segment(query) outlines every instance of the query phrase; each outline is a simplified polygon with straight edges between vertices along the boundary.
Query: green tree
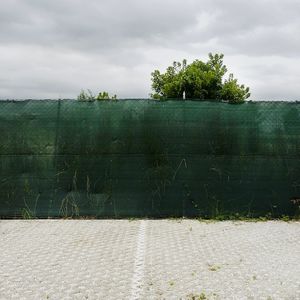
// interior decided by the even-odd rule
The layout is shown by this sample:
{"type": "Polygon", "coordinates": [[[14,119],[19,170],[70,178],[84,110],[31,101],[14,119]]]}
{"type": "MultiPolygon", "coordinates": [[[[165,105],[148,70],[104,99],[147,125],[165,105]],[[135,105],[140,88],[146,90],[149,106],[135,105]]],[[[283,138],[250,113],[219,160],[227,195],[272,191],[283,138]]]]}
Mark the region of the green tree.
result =
{"type": "Polygon", "coordinates": [[[110,96],[108,92],[104,91],[99,93],[98,96],[94,96],[90,89],[86,90],[88,91],[83,90],[82,89],[80,93],[77,97],[77,100],[82,101],[87,101],[104,100],[116,100],[117,98],[117,96],[116,95],[110,96]]]}
{"type": "Polygon", "coordinates": [[[89,89],[86,91],[82,89],[80,93],[77,97],[77,100],[82,101],[94,101],[95,99],[95,97],[89,89]]]}
{"type": "Polygon", "coordinates": [[[108,92],[104,91],[102,92],[100,92],[96,98],[96,100],[116,100],[117,98],[117,96],[116,95],[112,96],[110,96],[108,92]]]}
{"type": "Polygon", "coordinates": [[[230,74],[228,79],[226,80],[225,81],[222,87],[221,94],[221,99],[226,100],[227,100],[231,103],[239,103],[244,102],[244,100],[250,96],[249,89],[249,87],[245,87],[244,85],[240,85],[237,83],[237,79],[234,79],[233,74],[230,74]]]}
{"type": "Polygon", "coordinates": [[[249,89],[237,84],[237,80],[230,75],[228,80],[223,81],[223,78],[227,71],[227,67],[223,63],[224,54],[214,54],[209,53],[209,58],[207,62],[196,60],[188,65],[186,59],[181,62],[173,62],[173,64],[167,68],[165,73],[161,73],[158,69],[152,72],[152,88],[154,92],[151,96],[155,99],[182,98],[184,92],[187,99],[202,99],[227,100],[234,103],[242,102],[250,96],[249,89]]]}

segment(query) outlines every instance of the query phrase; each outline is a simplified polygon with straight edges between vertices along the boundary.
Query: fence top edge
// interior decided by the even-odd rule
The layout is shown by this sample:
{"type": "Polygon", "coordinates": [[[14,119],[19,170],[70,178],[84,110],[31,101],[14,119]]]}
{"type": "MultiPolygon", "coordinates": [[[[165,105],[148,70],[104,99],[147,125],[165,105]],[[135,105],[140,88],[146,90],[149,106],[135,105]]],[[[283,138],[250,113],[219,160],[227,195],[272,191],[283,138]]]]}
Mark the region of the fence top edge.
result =
{"type": "MultiPolygon", "coordinates": [[[[98,101],[100,100],[88,101],[80,101],[75,99],[71,99],[65,98],[67,99],[0,99],[0,103],[14,103],[37,102],[62,102],[95,103],[114,103],[126,101],[152,102],[159,103],[176,102],[181,103],[179,102],[184,102],[213,103],[223,103],[228,104],[228,102],[226,101],[213,100],[189,99],[184,100],[180,99],[174,99],[158,100],[146,98],[122,98],[115,100],[104,100],[98,101]]],[[[261,104],[300,104],[300,100],[291,101],[291,100],[250,100],[240,104],[231,104],[234,105],[261,104]]]]}

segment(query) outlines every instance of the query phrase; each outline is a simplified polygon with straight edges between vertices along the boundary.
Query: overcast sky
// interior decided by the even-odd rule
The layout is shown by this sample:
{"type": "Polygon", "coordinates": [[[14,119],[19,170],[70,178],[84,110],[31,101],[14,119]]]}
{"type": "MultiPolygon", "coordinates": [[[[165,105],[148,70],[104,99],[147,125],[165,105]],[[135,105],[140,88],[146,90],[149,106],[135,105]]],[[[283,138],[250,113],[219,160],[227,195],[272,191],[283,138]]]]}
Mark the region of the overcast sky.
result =
{"type": "Polygon", "coordinates": [[[117,94],[119,98],[147,98],[151,90],[151,72],[155,69],[163,70],[175,60],[181,60],[185,58],[190,62],[197,58],[206,60],[209,52],[225,54],[224,61],[230,71],[243,83],[251,88],[251,100],[300,100],[300,0],[294,0],[132,0],[0,0],[0,99],[13,98],[76,98],[81,88],[90,89],[95,93],[104,90],[117,94]]]}

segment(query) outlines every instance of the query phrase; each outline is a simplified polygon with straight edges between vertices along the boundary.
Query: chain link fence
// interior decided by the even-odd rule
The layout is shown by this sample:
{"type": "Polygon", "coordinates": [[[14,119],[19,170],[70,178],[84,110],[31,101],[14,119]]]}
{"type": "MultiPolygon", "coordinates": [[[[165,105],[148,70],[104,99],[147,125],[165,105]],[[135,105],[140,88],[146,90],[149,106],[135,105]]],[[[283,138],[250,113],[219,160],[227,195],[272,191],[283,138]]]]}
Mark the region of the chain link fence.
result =
{"type": "Polygon", "coordinates": [[[279,217],[283,215],[293,216],[299,214],[300,190],[300,103],[274,102],[250,102],[240,105],[230,105],[226,103],[203,101],[176,101],[128,100],[83,102],[68,100],[29,100],[25,101],[0,101],[0,122],[1,126],[0,147],[1,162],[0,217],[10,218],[15,217],[31,218],[38,217],[182,217],[237,217],[241,216],[256,217],[262,216],[279,217]]]}

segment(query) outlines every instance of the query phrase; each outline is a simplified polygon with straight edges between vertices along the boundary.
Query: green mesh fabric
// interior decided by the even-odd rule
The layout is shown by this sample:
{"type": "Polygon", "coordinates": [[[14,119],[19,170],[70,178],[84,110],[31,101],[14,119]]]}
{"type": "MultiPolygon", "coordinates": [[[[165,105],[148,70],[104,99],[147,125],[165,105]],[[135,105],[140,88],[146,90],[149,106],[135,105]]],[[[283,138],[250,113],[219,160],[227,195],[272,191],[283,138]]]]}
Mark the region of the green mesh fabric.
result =
{"type": "Polygon", "coordinates": [[[0,144],[1,166],[0,217],[65,217],[74,216],[113,217],[174,217],[178,216],[197,217],[209,217],[243,215],[255,217],[269,215],[276,217],[283,215],[293,216],[298,213],[297,201],[300,197],[300,107],[298,103],[251,102],[240,105],[231,105],[226,103],[197,101],[172,101],[160,102],[148,100],[130,100],[83,102],[67,100],[59,101],[0,101],[0,123],[1,129],[0,144]]]}

